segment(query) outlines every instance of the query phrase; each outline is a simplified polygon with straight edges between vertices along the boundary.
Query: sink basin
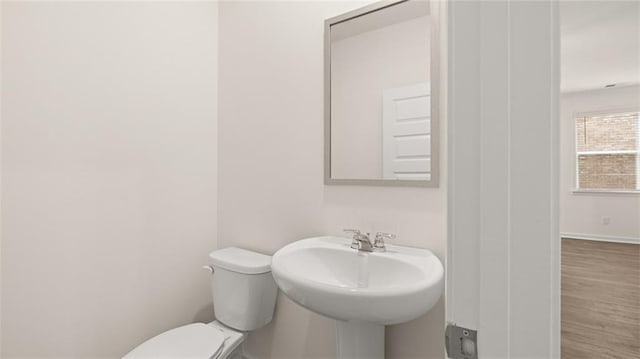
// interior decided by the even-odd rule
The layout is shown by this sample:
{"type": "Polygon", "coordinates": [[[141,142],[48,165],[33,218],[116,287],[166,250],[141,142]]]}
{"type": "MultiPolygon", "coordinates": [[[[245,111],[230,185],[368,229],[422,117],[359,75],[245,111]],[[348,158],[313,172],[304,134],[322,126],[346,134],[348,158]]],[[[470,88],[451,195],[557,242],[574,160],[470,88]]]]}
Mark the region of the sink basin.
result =
{"type": "Polygon", "coordinates": [[[338,320],[364,322],[386,325],[401,323],[417,318],[429,311],[441,296],[443,289],[443,266],[437,257],[429,250],[388,245],[386,252],[363,252],[350,248],[351,239],[336,237],[317,237],[302,240],[292,243],[277,251],[272,260],[272,272],[279,287],[288,297],[300,305],[312,311],[338,320]]]}

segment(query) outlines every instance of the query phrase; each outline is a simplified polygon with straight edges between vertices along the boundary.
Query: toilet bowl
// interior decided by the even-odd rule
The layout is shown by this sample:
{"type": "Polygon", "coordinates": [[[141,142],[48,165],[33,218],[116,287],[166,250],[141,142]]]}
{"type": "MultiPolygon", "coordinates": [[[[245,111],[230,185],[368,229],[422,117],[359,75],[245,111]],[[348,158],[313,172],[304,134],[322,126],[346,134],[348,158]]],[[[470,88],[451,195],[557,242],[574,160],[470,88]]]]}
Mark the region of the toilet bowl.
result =
{"type": "Polygon", "coordinates": [[[212,290],[216,321],[207,324],[201,323],[194,323],[169,330],[154,337],[139,345],[124,356],[125,359],[156,358],[231,359],[243,359],[242,345],[248,333],[264,326],[272,320],[277,292],[277,287],[271,273],[271,257],[239,248],[231,247],[210,253],[210,268],[212,272],[212,290]]]}

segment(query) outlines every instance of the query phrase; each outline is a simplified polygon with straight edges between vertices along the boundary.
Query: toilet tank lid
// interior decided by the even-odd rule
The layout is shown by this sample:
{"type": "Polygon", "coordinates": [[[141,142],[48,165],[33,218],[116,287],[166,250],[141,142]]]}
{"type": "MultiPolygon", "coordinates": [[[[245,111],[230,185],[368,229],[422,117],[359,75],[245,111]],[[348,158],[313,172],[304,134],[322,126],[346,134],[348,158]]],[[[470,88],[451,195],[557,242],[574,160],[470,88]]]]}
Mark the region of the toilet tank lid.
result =
{"type": "Polygon", "coordinates": [[[235,247],[230,247],[218,250],[217,250],[210,253],[211,266],[220,267],[235,272],[246,274],[259,274],[271,272],[271,256],[266,255],[235,247]]]}

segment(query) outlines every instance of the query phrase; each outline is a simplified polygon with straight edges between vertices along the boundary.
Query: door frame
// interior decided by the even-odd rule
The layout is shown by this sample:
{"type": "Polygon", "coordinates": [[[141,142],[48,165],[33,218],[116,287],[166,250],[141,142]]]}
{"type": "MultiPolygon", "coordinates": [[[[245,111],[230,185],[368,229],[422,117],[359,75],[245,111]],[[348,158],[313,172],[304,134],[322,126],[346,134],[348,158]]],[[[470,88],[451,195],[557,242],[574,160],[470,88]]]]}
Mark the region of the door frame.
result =
{"type": "Polygon", "coordinates": [[[559,31],[557,2],[547,0],[515,2],[450,1],[447,8],[448,82],[447,100],[448,222],[446,293],[446,321],[478,331],[478,358],[560,358],[560,244],[558,202],[559,158],[559,31]]]}

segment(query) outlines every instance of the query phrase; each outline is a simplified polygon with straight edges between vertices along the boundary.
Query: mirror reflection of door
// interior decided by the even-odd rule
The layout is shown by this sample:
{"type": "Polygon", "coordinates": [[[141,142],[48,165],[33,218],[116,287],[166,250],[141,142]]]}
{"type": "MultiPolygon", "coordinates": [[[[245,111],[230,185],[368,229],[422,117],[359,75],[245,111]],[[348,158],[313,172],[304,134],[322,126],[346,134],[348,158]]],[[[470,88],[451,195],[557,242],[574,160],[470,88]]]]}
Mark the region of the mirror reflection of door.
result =
{"type": "Polygon", "coordinates": [[[431,148],[430,101],[430,90],[428,82],[419,84],[386,90],[383,95],[382,141],[383,145],[383,179],[430,179],[431,166],[430,161],[431,148]]]}

